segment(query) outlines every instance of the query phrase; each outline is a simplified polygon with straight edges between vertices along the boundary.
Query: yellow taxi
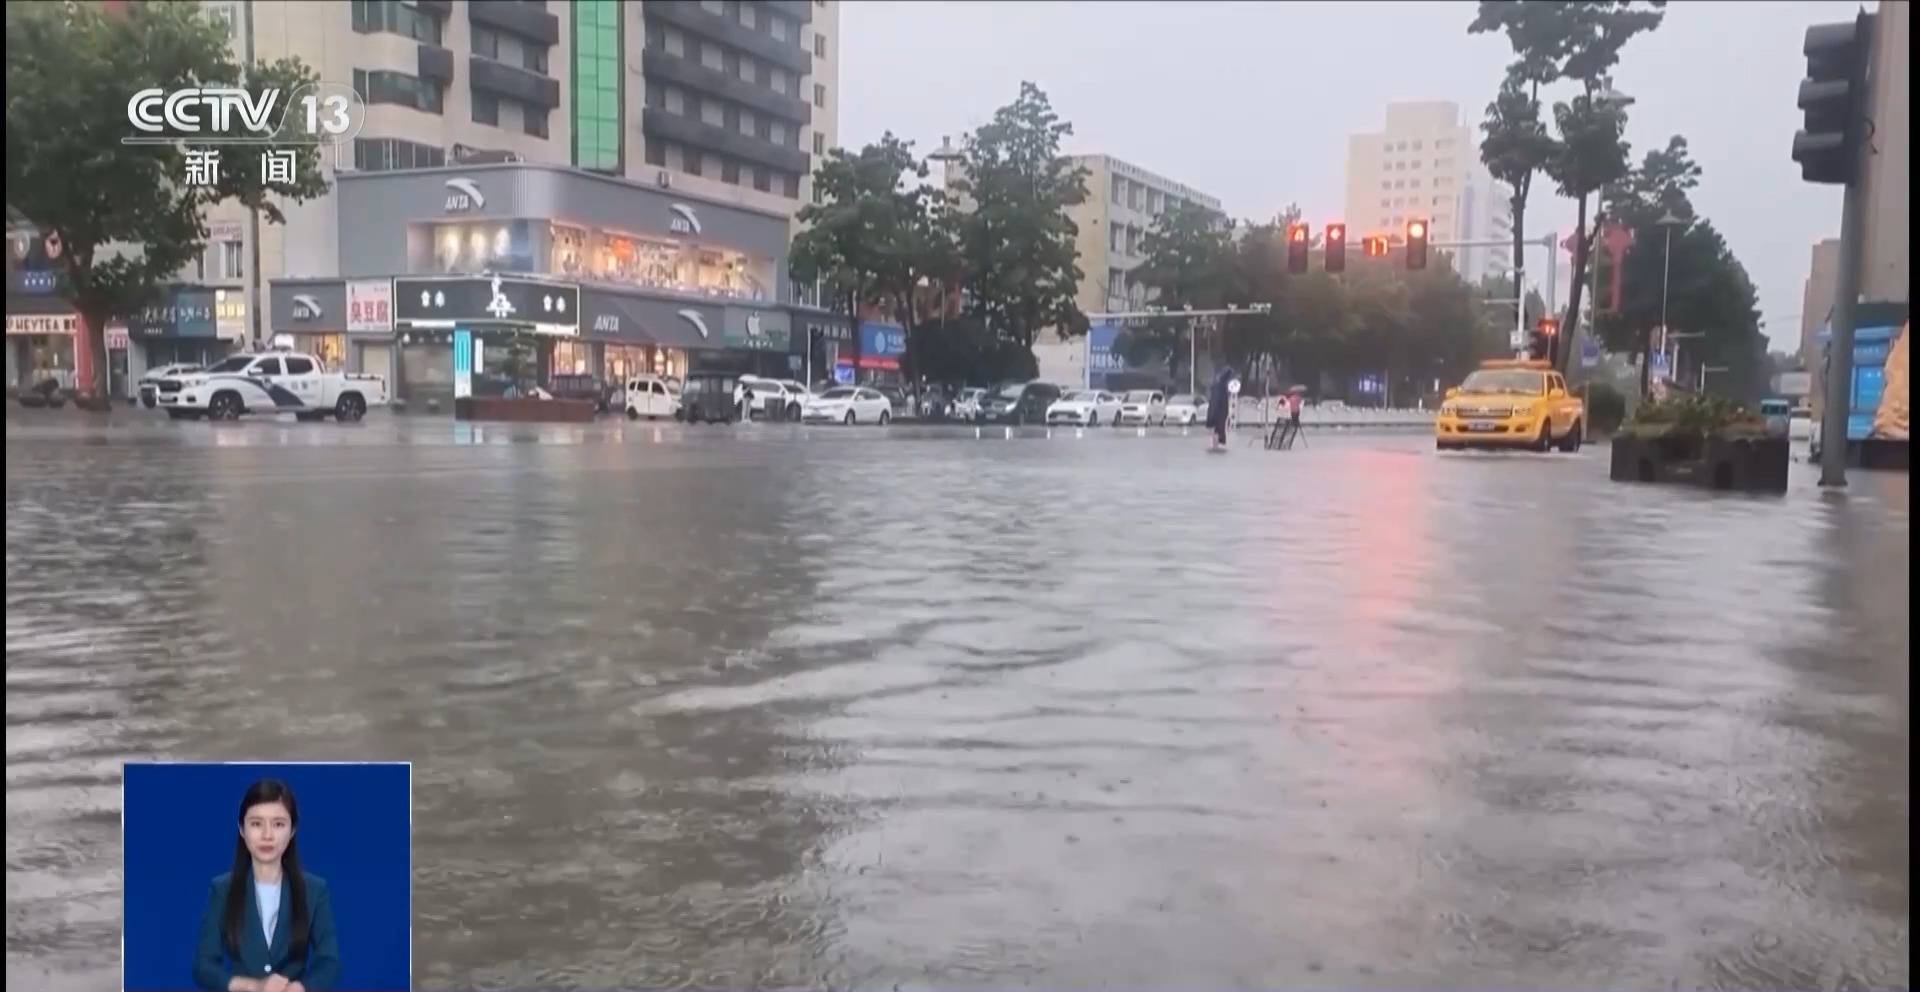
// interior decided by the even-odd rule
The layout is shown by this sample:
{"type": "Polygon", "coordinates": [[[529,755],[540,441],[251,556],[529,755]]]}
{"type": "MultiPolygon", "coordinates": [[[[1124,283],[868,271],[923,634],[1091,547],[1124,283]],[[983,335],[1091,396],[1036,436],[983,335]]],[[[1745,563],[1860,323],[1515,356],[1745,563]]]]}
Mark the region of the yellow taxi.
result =
{"type": "Polygon", "coordinates": [[[1486,361],[1457,387],[1448,390],[1435,422],[1436,447],[1441,450],[1472,448],[1525,448],[1544,452],[1556,447],[1570,453],[1580,448],[1584,429],[1584,406],[1580,399],[1570,394],[1563,376],[1545,361],[1521,360],[1486,361]]]}

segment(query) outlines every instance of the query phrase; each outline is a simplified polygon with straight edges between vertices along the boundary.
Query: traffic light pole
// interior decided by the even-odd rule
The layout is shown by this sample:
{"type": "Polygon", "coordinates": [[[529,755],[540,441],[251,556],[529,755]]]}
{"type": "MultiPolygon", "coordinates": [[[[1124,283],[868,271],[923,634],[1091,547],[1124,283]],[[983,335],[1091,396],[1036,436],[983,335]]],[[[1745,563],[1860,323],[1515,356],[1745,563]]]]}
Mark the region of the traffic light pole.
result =
{"type": "MultiPolygon", "coordinates": [[[[1859,295],[1864,235],[1864,189],[1857,175],[1845,188],[1839,260],[1836,281],[1836,295],[1830,318],[1831,333],[1827,355],[1826,381],[1821,428],[1821,473],[1819,485],[1823,487],[1846,487],[1845,473],[1848,450],[1847,423],[1851,406],[1856,302],[1859,295]]],[[[1860,173],[1864,173],[1865,156],[1861,156],[1860,173]]]]}
{"type": "MultiPolygon", "coordinates": [[[[1557,232],[1552,232],[1537,240],[1522,241],[1524,247],[1540,246],[1547,249],[1547,310],[1552,313],[1555,305],[1557,266],[1553,252],[1558,240],[1557,232]]],[[[1526,345],[1526,333],[1523,278],[1525,269],[1515,271],[1516,317],[1515,336],[1519,343],[1516,347],[1516,354],[1524,352],[1526,345]]],[[[1429,241],[1429,247],[1440,249],[1512,247],[1513,242],[1509,239],[1481,239],[1457,241],[1429,241]]]]}

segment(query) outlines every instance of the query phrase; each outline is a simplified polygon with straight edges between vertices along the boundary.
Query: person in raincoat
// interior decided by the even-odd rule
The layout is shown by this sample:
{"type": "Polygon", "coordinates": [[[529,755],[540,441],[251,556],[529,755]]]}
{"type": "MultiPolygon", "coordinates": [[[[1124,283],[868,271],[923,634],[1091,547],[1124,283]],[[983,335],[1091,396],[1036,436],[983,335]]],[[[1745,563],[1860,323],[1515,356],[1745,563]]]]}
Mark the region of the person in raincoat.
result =
{"type": "Polygon", "coordinates": [[[1210,387],[1208,397],[1207,426],[1212,433],[1209,448],[1222,448],[1226,446],[1230,404],[1232,400],[1230,384],[1235,374],[1230,365],[1223,365],[1217,372],[1210,387]]]}

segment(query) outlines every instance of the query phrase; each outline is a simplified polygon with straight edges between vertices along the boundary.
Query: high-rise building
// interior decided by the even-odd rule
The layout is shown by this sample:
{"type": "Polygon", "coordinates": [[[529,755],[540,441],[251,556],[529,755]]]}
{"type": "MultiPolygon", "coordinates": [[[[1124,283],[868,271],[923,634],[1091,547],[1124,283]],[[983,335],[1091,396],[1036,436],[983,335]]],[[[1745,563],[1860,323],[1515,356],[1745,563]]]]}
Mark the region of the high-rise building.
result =
{"type": "MultiPolygon", "coordinates": [[[[1347,162],[1345,212],[1349,243],[1373,234],[1403,239],[1407,222],[1424,217],[1430,221],[1432,241],[1508,240],[1512,237],[1511,190],[1493,179],[1480,160],[1475,127],[1462,123],[1459,105],[1444,100],[1387,104],[1384,130],[1350,135],[1347,162]]],[[[1511,248],[1439,249],[1453,255],[1455,268],[1468,282],[1511,273],[1511,248]]]]}
{"type": "Polygon", "coordinates": [[[833,0],[353,0],[349,3],[202,0],[208,14],[227,27],[237,58],[268,61],[297,56],[324,82],[350,85],[367,105],[355,140],[322,152],[331,192],[305,204],[284,204],[285,225],[258,224],[241,204],[225,203],[208,212],[213,239],[159,312],[193,314],[194,322],[132,326],[126,364],[132,375],[163,360],[208,358],[247,341],[286,340],[343,368],[392,373],[401,397],[447,395],[445,317],[495,336],[534,333],[543,373],[594,374],[615,382],[640,369],[671,375],[706,366],[786,374],[808,337],[851,339],[847,322],[789,301],[785,256],[794,216],[811,197],[810,172],[838,136],[838,3],[833,0]],[[476,277],[508,273],[521,292],[542,280],[578,287],[576,311],[557,319],[486,322],[479,313],[410,314],[398,287],[438,278],[465,292],[476,277]],[[375,300],[381,321],[360,320],[363,300],[375,300]]]}
{"type": "MultiPolygon", "coordinates": [[[[1109,155],[1093,154],[1070,157],[1074,164],[1086,169],[1087,200],[1068,212],[1078,229],[1076,248],[1082,276],[1076,292],[1076,303],[1085,314],[1134,310],[1151,302],[1151,294],[1131,277],[1130,272],[1145,260],[1144,241],[1156,218],[1179,203],[1195,204],[1217,213],[1223,208],[1217,198],[1109,155]]],[[[1085,343],[1078,339],[1064,342],[1049,334],[1043,334],[1034,347],[1041,378],[1069,385],[1085,382],[1085,343]]]]}

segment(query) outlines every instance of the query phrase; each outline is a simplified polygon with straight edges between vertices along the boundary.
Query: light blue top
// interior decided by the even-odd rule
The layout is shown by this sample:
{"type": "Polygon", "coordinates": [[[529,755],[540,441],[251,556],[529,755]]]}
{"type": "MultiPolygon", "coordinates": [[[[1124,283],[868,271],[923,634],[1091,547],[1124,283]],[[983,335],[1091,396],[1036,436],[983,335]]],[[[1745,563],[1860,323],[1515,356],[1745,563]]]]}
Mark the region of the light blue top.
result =
{"type": "Polygon", "coordinates": [[[264,883],[256,880],[253,883],[256,896],[257,906],[267,940],[271,944],[276,928],[280,902],[281,882],[264,883]]]}

